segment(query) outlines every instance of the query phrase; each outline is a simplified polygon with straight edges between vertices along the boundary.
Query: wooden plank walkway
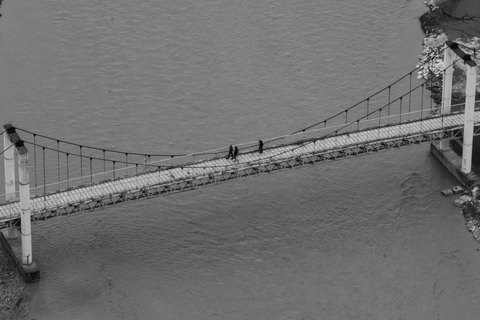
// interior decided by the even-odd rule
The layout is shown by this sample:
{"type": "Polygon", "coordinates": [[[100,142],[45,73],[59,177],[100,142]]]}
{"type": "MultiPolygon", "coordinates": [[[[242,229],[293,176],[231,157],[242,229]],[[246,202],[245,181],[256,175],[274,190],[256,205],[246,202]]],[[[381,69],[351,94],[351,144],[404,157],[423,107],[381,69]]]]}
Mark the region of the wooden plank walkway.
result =
{"type": "MultiPolygon", "coordinates": [[[[185,191],[199,187],[253,174],[274,170],[273,164],[278,168],[288,168],[308,163],[291,164],[295,159],[315,155],[321,155],[332,151],[341,152],[350,148],[391,141],[434,133],[440,134],[450,131],[463,129],[464,113],[441,117],[431,118],[421,121],[416,121],[343,134],[312,141],[297,141],[291,144],[265,149],[263,153],[253,152],[238,155],[235,161],[222,158],[209,159],[169,169],[146,172],[134,176],[53,193],[32,198],[31,203],[31,213],[34,219],[45,219],[78,211],[91,210],[120,202],[134,200],[156,196],[161,194],[185,191]]],[[[18,219],[21,212],[18,202],[0,204],[0,223],[18,219]]],[[[475,116],[475,124],[480,123],[480,112],[476,111],[475,116]]]]}

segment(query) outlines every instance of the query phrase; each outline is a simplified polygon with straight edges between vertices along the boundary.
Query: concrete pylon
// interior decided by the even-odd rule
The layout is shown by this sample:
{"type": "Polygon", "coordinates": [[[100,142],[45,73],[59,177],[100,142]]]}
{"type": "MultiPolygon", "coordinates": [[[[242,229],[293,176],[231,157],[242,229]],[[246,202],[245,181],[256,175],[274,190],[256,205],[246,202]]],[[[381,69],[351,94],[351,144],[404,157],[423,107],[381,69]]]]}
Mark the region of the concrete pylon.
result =
{"type": "MultiPolygon", "coordinates": [[[[18,156],[18,162],[19,204],[21,210],[20,223],[20,230],[21,235],[20,239],[7,233],[7,239],[1,235],[1,240],[8,250],[14,260],[17,267],[27,283],[39,281],[40,277],[40,272],[36,264],[33,260],[32,249],[31,205],[30,196],[29,174],[28,161],[28,151],[23,142],[12,125],[8,124],[3,127],[6,129],[6,137],[4,137],[5,146],[9,145],[10,149],[15,150],[18,156]]],[[[13,179],[16,175],[15,161],[12,158],[7,161],[13,161],[13,164],[6,165],[6,171],[13,171],[13,179]]],[[[15,181],[12,186],[15,187],[15,181]]]]}
{"type": "Polygon", "coordinates": [[[471,173],[472,154],[473,142],[474,120],[475,99],[476,91],[476,75],[477,69],[476,64],[470,64],[466,63],[467,69],[466,99],[465,102],[465,117],[463,139],[462,167],[462,172],[467,173],[471,173]]]}
{"type": "MultiPolygon", "coordinates": [[[[471,56],[460,49],[457,43],[450,41],[445,42],[448,48],[444,51],[450,51],[463,60],[467,68],[466,100],[465,101],[465,115],[463,135],[462,167],[462,173],[471,173],[472,154],[473,144],[474,118],[475,99],[476,91],[476,76],[477,64],[472,60],[471,56]]],[[[442,113],[444,113],[444,109],[447,110],[447,106],[450,106],[451,102],[451,80],[445,81],[444,78],[443,92],[442,109],[442,113]]],[[[443,57],[448,61],[451,57],[446,52],[443,57]]],[[[446,67],[449,67],[453,62],[453,61],[448,64],[444,62],[446,67]]],[[[447,76],[447,71],[445,75],[447,76]]]]}
{"type": "Polygon", "coordinates": [[[28,155],[27,149],[24,145],[23,141],[18,141],[15,145],[18,153],[19,175],[20,206],[21,210],[21,228],[22,250],[22,263],[27,265],[33,263],[32,252],[31,225],[30,191],[29,184],[28,155]]]}
{"type": "MultiPolygon", "coordinates": [[[[15,173],[15,164],[14,153],[15,151],[14,144],[10,141],[9,134],[16,132],[12,125],[8,124],[4,126],[5,131],[3,135],[4,147],[3,155],[4,159],[5,195],[5,202],[12,202],[16,200],[15,173]]],[[[13,226],[9,226],[7,233],[7,238],[14,239],[18,236],[17,227],[13,226]]]]}
{"type": "MultiPolygon", "coordinates": [[[[442,101],[441,112],[443,114],[449,114],[451,111],[452,84],[453,76],[453,52],[448,46],[444,51],[444,58],[443,67],[445,71],[443,79],[442,97],[442,101]]],[[[440,143],[440,150],[449,150],[449,140],[442,140],[440,143]]]]}
{"type": "Polygon", "coordinates": [[[14,153],[15,149],[12,142],[10,141],[9,134],[14,133],[15,129],[10,125],[6,125],[4,135],[3,133],[4,139],[4,151],[3,155],[4,159],[5,184],[5,201],[15,201],[16,197],[15,196],[15,168],[14,153]]]}

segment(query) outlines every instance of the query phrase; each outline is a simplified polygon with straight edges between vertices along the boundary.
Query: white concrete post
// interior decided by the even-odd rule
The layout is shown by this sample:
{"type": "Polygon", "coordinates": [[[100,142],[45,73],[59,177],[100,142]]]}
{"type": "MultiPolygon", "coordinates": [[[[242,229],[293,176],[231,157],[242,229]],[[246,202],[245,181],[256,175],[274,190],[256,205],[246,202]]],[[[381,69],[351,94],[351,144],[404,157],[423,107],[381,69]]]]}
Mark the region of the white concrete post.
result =
{"type": "Polygon", "coordinates": [[[5,201],[15,201],[15,167],[14,154],[15,148],[13,147],[8,134],[5,130],[4,135],[4,152],[3,154],[4,158],[5,180],[5,193],[6,197],[5,201]]]}
{"type": "MultiPolygon", "coordinates": [[[[441,114],[449,114],[451,111],[452,82],[453,78],[453,51],[447,47],[444,52],[444,58],[443,67],[445,71],[443,79],[442,99],[441,114]]],[[[440,150],[449,150],[449,140],[442,140],[440,143],[440,150]]]]}
{"type": "Polygon", "coordinates": [[[473,141],[474,117],[475,100],[476,90],[476,65],[472,65],[466,64],[467,70],[466,98],[465,107],[465,118],[463,138],[462,168],[462,172],[467,173],[471,172],[472,153],[473,141]]]}
{"type": "Polygon", "coordinates": [[[31,225],[30,193],[29,182],[28,157],[28,152],[22,141],[16,142],[19,160],[19,180],[21,217],[22,263],[27,265],[33,263],[32,252],[31,225]]]}

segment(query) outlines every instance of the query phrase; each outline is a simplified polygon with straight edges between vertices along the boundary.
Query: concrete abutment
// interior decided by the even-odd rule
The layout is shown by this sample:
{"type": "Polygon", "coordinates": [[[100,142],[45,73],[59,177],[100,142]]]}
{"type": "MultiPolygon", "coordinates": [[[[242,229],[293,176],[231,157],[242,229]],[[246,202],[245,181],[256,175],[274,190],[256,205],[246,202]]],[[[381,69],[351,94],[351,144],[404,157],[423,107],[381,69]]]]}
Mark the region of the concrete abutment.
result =
{"type": "Polygon", "coordinates": [[[0,235],[0,240],[1,244],[5,247],[18,270],[26,283],[38,282],[40,279],[40,272],[38,267],[34,261],[28,264],[22,264],[22,249],[21,238],[19,235],[19,230],[15,227],[9,227],[1,230],[0,235]]]}
{"type": "Polygon", "coordinates": [[[440,144],[441,143],[437,142],[432,143],[430,148],[431,152],[445,167],[460,183],[467,188],[471,188],[477,185],[480,185],[480,176],[473,171],[466,173],[462,171],[462,157],[458,155],[450,148],[443,150],[440,148],[440,144]]]}

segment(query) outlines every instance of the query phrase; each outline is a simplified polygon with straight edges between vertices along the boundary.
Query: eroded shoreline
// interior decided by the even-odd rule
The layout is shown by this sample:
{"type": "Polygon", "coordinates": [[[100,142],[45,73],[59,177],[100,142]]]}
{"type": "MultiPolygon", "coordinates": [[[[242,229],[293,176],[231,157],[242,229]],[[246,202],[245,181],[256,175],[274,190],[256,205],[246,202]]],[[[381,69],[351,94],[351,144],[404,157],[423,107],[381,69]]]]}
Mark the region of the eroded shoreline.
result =
{"type": "MultiPolygon", "coordinates": [[[[456,41],[460,41],[472,43],[472,39],[480,35],[480,3],[475,0],[447,0],[429,0],[424,3],[427,5],[428,11],[420,17],[421,28],[425,34],[424,44],[433,41],[442,37],[449,40],[456,41]]],[[[473,184],[471,190],[466,191],[470,200],[465,202],[462,212],[466,223],[467,229],[472,233],[472,237],[478,242],[480,242],[480,195],[479,188],[473,184]]],[[[441,88],[432,84],[431,89],[432,95],[438,97],[441,92],[441,88]]],[[[478,168],[480,163],[479,158],[474,156],[472,165],[478,168]]],[[[433,82],[438,82],[435,75],[430,74],[427,78],[433,82]]],[[[477,147],[480,141],[477,137],[476,141],[477,147]]]]}
{"type": "Polygon", "coordinates": [[[24,291],[26,284],[23,279],[6,249],[0,243],[0,319],[7,320],[11,320],[24,319],[28,314],[30,310],[30,300],[24,291]]]}

